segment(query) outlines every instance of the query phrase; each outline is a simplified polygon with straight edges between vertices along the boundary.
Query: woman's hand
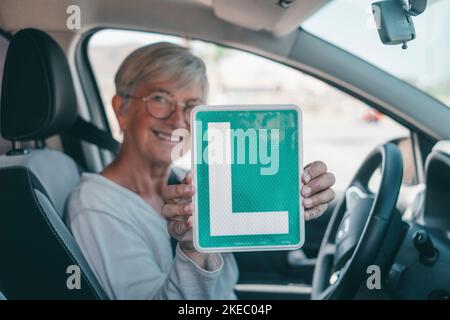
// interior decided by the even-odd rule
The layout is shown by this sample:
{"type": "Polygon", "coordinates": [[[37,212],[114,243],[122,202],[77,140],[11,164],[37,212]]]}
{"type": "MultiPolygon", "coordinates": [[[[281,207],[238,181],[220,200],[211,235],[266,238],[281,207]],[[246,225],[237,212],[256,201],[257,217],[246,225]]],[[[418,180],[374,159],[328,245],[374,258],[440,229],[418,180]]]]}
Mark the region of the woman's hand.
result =
{"type": "Polygon", "coordinates": [[[320,217],[326,210],[329,202],[333,200],[335,196],[334,190],[330,188],[335,184],[335,176],[331,173],[327,172],[327,166],[321,161],[315,161],[306,166],[302,175],[303,186],[301,190],[301,195],[304,197],[302,202],[305,209],[305,220],[309,220],[320,217]]]}
{"type": "Polygon", "coordinates": [[[170,185],[165,188],[162,195],[165,203],[162,209],[162,214],[169,222],[168,230],[170,235],[178,241],[181,249],[186,253],[192,252],[196,252],[193,243],[192,227],[193,223],[192,214],[193,213],[192,198],[195,192],[194,187],[192,184],[192,173],[188,172],[182,183],[177,185],[170,185]]]}
{"type": "Polygon", "coordinates": [[[163,192],[163,199],[165,203],[162,209],[162,214],[169,222],[168,226],[169,234],[178,241],[179,246],[183,253],[202,269],[206,269],[210,271],[214,271],[219,263],[218,259],[214,259],[216,263],[211,265],[207,263],[208,256],[213,255],[198,252],[195,248],[193,242],[193,234],[192,230],[193,222],[192,212],[193,214],[192,197],[195,192],[194,186],[192,186],[192,173],[188,172],[182,183],[177,185],[171,185],[166,187],[163,192]]]}

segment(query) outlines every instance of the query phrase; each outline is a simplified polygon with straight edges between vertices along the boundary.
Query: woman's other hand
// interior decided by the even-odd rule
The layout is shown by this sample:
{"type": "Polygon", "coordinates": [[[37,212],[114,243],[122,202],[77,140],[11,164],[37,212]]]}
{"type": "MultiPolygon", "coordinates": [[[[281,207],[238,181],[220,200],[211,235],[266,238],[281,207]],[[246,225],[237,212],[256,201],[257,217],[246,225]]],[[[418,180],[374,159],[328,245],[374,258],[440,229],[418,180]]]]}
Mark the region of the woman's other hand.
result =
{"type": "Polygon", "coordinates": [[[331,202],[335,197],[335,192],[331,188],[335,182],[335,176],[331,173],[327,171],[327,167],[325,163],[321,161],[315,161],[306,166],[302,175],[303,186],[301,190],[301,194],[303,198],[302,202],[305,209],[305,219],[308,220],[314,219],[319,217],[326,211],[329,202],[331,202]]]}
{"type": "Polygon", "coordinates": [[[168,228],[169,234],[179,242],[180,247],[185,253],[195,251],[192,232],[193,220],[192,216],[193,212],[192,197],[195,192],[194,186],[192,184],[192,173],[188,172],[181,184],[175,185],[170,185],[165,188],[162,195],[165,203],[162,209],[162,214],[169,222],[168,228]]]}

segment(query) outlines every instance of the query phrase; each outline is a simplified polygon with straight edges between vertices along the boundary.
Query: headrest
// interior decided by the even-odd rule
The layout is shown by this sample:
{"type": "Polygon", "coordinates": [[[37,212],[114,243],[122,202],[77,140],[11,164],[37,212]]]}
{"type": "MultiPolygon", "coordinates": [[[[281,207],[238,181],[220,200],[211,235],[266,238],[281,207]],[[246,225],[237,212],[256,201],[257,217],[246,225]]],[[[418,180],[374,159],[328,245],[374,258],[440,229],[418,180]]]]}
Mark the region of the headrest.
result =
{"type": "Polygon", "coordinates": [[[39,30],[33,29],[24,29],[15,34],[9,45],[4,67],[0,113],[1,125],[1,135],[5,138],[11,140],[24,140],[43,139],[69,128],[75,121],[77,114],[77,102],[70,70],[64,53],[60,46],[47,34],[39,30]]]}

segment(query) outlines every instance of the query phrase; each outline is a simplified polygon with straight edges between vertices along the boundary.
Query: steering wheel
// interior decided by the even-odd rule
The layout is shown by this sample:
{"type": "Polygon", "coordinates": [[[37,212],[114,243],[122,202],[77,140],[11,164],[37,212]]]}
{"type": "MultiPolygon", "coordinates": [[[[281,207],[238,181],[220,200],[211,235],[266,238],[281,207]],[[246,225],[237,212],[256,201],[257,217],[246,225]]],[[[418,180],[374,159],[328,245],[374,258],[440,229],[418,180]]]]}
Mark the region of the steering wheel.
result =
{"type": "Polygon", "coordinates": [[[403,165],[402,156],[397,146],[391,143],[378,146],[372,151],[358,170],[350,185],[345,191],[345,195],[336,206],[326,230],[318,255],[317,262],[314,272],[311,298],[315,300],[330,299],[352,299],[367,275],[366,271],[368,266],[374,263],[378,253],[386,237],[389,226],[394,214],[403,174],[403,165]],[[381,169],[381,179],[377,193],[371,192],[368,186],[370,179],[379,166],[381,169]]]}

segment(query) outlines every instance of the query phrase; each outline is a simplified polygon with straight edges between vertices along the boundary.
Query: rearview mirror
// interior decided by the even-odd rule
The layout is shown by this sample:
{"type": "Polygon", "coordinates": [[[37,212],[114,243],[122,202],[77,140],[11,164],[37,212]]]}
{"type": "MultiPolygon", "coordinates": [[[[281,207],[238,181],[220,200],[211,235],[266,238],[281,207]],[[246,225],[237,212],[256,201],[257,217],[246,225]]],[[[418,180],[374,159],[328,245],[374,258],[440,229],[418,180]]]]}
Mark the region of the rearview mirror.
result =
{"type": "Polygon", "coordinates": [[[402,44],[403,49],[407,48],[407,42],[415,39],[416,35],[412,17],[422,13],[426,9],[427,0],[384,0],[372,4],[372,9],[380,38],[383,44],[390,45],[402,44]]]}

